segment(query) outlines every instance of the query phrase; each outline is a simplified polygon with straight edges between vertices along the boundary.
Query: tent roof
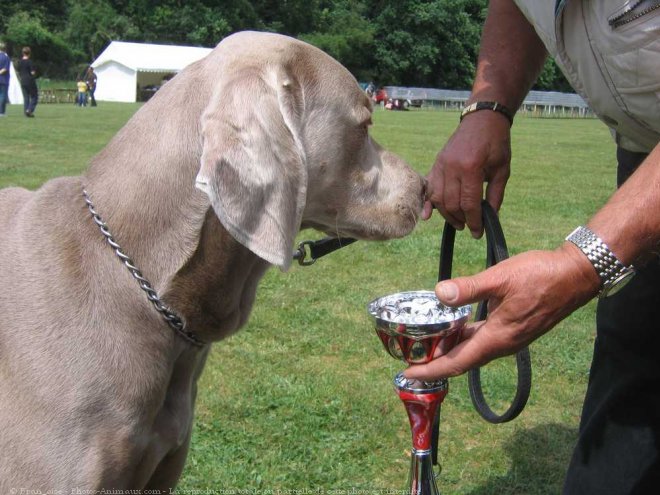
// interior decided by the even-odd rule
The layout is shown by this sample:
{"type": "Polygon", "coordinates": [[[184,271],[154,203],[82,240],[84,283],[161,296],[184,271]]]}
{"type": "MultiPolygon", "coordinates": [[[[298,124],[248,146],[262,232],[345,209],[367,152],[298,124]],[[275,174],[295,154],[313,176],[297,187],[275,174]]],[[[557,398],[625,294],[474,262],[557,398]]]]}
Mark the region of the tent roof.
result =
{"type": "Polygon", "coordinates": [[[207,55],[212,49],[206,48],[170,45],[158,45],[154,44],[113,41],[99,56],[92,64],[92,67],[97,68],[106,63],[113,61],[136,71],[163,72],[176,72],[207,55]]]}

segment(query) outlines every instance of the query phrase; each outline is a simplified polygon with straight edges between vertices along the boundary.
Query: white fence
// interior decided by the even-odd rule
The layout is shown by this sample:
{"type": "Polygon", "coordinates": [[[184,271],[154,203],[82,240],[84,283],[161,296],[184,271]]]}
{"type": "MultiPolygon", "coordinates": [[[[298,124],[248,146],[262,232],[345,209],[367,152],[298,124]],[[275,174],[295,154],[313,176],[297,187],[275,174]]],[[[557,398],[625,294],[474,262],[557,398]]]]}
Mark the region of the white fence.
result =
{"type": "MultiPolygon", "coordinates": [[[[578,94],[570,93],[535,91],[530,91],[517,114],[545,117],[589,117],[593,115],[587,104],[578,94]]],[[[413,101],[413,100],[422,101],[422,107],[438,109],[458,110],[464,107],[470,95],[470,91],[464,90],[448,90],[428,88],[400,87],[386,86],[386,90],[389,98],[413,101]]]]}

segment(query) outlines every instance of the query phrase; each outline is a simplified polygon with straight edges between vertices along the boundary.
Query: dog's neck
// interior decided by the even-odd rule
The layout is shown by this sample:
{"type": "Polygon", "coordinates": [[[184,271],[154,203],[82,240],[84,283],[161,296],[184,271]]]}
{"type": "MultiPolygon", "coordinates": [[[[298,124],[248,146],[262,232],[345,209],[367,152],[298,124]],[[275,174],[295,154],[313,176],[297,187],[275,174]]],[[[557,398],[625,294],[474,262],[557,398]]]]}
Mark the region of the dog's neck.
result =
{"type": "Polygon", "coordinates": [[[213,211],[209,208],[201,230],[197,249],[171,280],[164,295],[169,304],[184,314],[190,329],[194,330],[205,341],[219,340],[238,330],[246,322],[253,303],[258,283],[269,265],[231,237],[220,223],[213,211]]]}
{"type": "Polygon", "coordinates": [[[237,330],[246,320],[253,302],[257,284],[269,265],[232,238],[217,219],[205,194],[194,187],[201,154],[199,112],[186,111],[195,118],[175,116],[177,120],[159,121],[159,107],[169,103],[166,95],[141,109],[94,160],[83,181],[99,214],[103,217],[114,237],[173,311],[183,318],[188,329],[207,342],[216,341],[237,330]]]}

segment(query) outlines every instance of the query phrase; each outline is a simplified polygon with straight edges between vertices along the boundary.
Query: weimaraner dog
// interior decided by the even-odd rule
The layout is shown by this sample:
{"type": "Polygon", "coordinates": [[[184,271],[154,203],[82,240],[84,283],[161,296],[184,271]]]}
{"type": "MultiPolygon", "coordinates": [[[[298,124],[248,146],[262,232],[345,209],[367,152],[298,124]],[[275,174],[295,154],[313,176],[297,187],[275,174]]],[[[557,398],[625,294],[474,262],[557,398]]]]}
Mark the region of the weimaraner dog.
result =
{"type": "Polygon", "coordinates": [[[245,32],[227,37],[204,59],[187,67],[145,104],[92,161],[84,176],[53,179],[34,192],[17,187],[0,190],[0,411],[0,493],[112,489],[172,489],[183,471],[191,434],[196,386],[211,345],[239,329],[248,319],[258,282],[269,266],[290,267],[295,235],[303,228],[314,228],[335,236],[380,240],[407,235],[414,228],[423,204],[424,180],[401,160],[368,137],[372,105],[349,72],[327,54],[302,42],[276,34],[245,32]]]}

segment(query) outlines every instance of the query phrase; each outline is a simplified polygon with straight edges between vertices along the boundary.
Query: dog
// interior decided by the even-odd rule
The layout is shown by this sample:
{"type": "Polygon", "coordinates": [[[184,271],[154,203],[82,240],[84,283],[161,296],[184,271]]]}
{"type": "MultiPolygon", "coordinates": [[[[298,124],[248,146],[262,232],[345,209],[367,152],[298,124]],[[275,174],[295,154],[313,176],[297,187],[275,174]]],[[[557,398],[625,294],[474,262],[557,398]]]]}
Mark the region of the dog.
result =
{"type": "Polygon", "coordinates": [[[401,159],[380,147],[368,134],[372,111],[370,100],[347,70],[327,54],[301,41],[271,33],[243,32],[225,38],[207,57],[189,66],[162,87],[93,159],[83,176],[51,179],[35,192],[16,187],[0,190],[0,270],[3,286],[0,301],[0,494],[22,490],[46,490],[173,489],[182,473],[190,441],[197,382],[212,344],[231,334],[246,323],[260,278],[271,265],[286,271],[291,262],[295,236],[302,229],[313,228],[333,236],[377,240],[401,237],[413,231],[424,202],[425,181],[401,159]]]}

